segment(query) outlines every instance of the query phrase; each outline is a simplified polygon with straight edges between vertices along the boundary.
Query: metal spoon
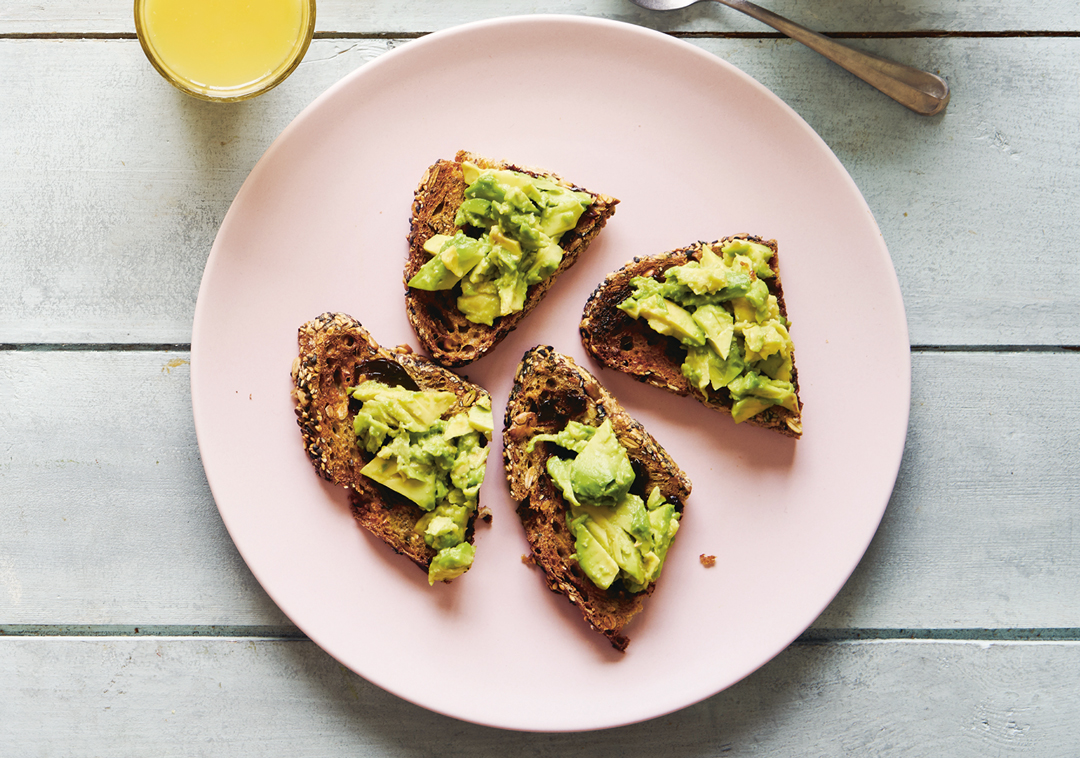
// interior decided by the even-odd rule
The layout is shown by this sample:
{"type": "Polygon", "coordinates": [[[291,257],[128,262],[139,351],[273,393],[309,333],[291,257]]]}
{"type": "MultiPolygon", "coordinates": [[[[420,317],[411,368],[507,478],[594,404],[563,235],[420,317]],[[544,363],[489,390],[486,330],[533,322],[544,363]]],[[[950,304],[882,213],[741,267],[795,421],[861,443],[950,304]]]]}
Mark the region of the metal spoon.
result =
{"type": "MultiPolygon", "coordinates": [[[[922,115],[934,115],[946,108],[950,95],[948,85],[943,79],[935,75],[867,53],[855,50],[799,25],[745,0],[714,0],[724,5],[747,14],[821,54],[908,108],[922,115]]],[[[661,11],[685,8],[702,0],[631,0],[645,9],[661,11]]]]}

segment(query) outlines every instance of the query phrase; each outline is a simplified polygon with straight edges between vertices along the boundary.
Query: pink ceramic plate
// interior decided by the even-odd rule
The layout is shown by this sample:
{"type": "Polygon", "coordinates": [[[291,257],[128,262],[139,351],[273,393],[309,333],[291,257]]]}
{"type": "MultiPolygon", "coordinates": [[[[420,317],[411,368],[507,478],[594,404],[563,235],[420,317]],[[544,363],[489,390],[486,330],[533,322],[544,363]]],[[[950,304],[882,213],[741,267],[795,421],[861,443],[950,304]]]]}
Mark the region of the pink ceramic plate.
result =
{"type": "Polygon", "coordinates": [[[192,395],[201,456],[223,521],[254,575],[299,628],[338,661],[381,687],[428,709],[470,721],[526,730],[578,730],[626,724],[677,710],[726,688],[771,659],[811,624],[847,580],[876,530],[895,480],[905,439],[910,389],[909,345],[899,285],[875,221],[851,178],[821,139],[779,99],[740,71],[693,46],[639,27],[596,19],[542,16],[474,23],[413,41],[354,72],[315,101],[288,127],[251,172],[222,224],[203,276],[192,336],[192,395]],[[618,211],[585,257],[557,283],[544,303],[496,351],[464,372],[491,390],[500,419],[515,367],[526,348],[545,342],[598,370],[585,356],[576,331],[582,305],[605,274],[632,258],[744,231],[778,240],[805,407],[805,435],[799,443],[743,424],[605,369],[598,376],[687,470],[695,486],[658,592],[628,630],[632,641],[625,656],[614,651],[520,559],[528,550],[506,488],[498,442],[492,448],[481,501],[495,513],[493,525],[478,530],[476,566],[461,580],[429,589],[424,574],[352,524],[344,492],[320,480],[304,455],[288,392],[298,325],[325,311],[344,311],[360,319],[383,344],[417,343],[404,314],[401,282],[411,197],[426,166],[462,148],[556,171],[590,189],[621,198],[618,211]],[[716,555],[715,567],[703,567],[701,554],[716,555]]]}

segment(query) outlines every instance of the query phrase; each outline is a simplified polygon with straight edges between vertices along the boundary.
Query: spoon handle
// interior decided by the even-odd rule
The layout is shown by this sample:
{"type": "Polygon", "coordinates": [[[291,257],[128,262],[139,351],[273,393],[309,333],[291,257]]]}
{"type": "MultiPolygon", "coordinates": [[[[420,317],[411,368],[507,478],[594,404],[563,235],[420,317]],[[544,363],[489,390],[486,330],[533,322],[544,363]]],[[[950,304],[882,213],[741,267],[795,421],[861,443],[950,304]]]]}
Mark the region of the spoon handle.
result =
{"type": "Polygon", "coordinates": [[[948,103],[950,95],[947,83],[938,76],[867,53],[855,50],[775,14],[746,0],[715,0],[720,3],[746,14],[816,51],[903,105],[921,115],[934,115],[942,111],[948,103]]]}

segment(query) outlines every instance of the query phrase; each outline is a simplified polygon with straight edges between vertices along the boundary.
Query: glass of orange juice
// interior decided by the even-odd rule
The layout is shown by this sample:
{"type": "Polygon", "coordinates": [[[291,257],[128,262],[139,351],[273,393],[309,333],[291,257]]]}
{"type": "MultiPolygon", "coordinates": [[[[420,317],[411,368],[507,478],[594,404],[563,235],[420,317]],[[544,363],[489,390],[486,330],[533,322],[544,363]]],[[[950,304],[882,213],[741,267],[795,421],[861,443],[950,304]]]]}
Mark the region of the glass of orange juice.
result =
{"type": "Polygon", "coordinates": [[[184,92],[207,100],[227,102],[251,98],[276,86],[294,70],[305,54],[312,38],[316,13],[315,0],[134,0],[135,29],[146,56],[165,79],[184,92]]]}

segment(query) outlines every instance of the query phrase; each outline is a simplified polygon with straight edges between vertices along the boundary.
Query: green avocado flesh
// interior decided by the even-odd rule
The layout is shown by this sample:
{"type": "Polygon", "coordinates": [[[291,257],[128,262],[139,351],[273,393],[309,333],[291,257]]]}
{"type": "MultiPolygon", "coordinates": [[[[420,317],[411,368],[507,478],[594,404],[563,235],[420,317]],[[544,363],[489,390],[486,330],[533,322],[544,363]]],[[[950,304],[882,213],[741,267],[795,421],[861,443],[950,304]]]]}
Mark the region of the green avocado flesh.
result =
{"type": "Polygon", "coordinates": [[[436,235],[426,241],[423,248],[432,256],[407,283],[409,287],[430,291],[460,289],[456,304],[467,320],[491,326],[495,318],[523,310],[528,287],[547,279],[562,262],[563,250],[558,244],[564,233],[575,228],[582,214],[593,202],[591,195],[564,187],[549,179],[509,170],[481,169],[468,162],[461,164],[466,185],[465,198],[455,216],[455,225],[460,229],[453,235],[436,235]]]}
{"type": "Polygon", "coordinates": [[[617,306],[633,318],[644,319],[653,331],[678,339],[687,351],[681,371],[702,396],[726,388],[733,402],[732,415],[737,424],[770,407],[780,406],[797,413],[798,406],[792,381],[792,346],[787,320],[780,315],[777,300],[763,280],[775,276],[769,264],[773,254],[769,247],[746,240],[730,240],[718,252],[710,245],[703,245],[701,258],[666,270],[663,282],[644,276],[630,280],[634,293],[617,306]]]}
{"type": "Polygon", "coordinates": [[[618,579],[629,592],[641,592],[658,578],[671,543],[679,527],[680,513],[662,495],[658,487],[653,488],[646,501],[629,491],[636,478],[627,453],[614,434],[610,420],[605,420],[598,428],[571,421],[560,433],[536,435],[530,442],[530,450],[538,442],[551,442],[575,455],[567,458],[552,455],[547,462],[547,471],[568,504],[567,524],[575,539],[576,558],[587,577],[599,588],[607,589],[618,579]]]}
{"type": "Polygon", "coordinates": [[[464,540],[468,522],[477,507],[479,491],[484,479],[488,446],[494,425],[490,399],[484,396],[468,410],[443,418],[458,400],[454,393],[437,391],[415,391],[374,381],[366,381],[349,390],[351,397],[363,403],[354,419],[354,431],[362,448],[375,456],[361,470],[362,474],[410,499],[426,512],[414,529],[423,536],[427,545],[438,551],[429,568],[429,583],[449,580],[464,573],[471,565],[475,548],[464,540]]]}

